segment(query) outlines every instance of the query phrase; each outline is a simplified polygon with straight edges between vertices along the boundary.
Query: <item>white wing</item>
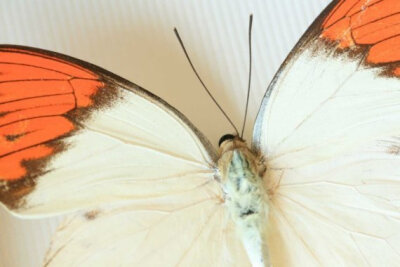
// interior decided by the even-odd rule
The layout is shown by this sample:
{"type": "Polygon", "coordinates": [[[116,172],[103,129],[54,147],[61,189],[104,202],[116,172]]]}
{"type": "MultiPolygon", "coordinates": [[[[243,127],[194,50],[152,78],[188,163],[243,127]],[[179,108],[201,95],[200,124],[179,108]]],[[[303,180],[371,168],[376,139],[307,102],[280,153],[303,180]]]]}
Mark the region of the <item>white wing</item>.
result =
{"type": "Polygon", "coordinates": [[[61,226],[55,237],[45,261],[45,266],[251,266],[240,241],[236,236],[231,220],[227,217],[217,192],[212,192],[212,184],[198,190],[149,202],[147,201],[139,204],[117,209],[110,212],[94,212],[81,216],[77,216],[68,220],[61,226]]]}
{"type": "MultiPolygon", "coordinates": [[[[353,30],[350,26],[343,31],[343,40],[328,39],[329,35],[322,33],[324,15],[311,28],[282,67],[263,102],[254,131],[254,145],[264,156],[267,167],[265,181],[271,192],[271,223],[270,244],[273,266],[297,266],[300,262],[302,266],[399,266],[400,260],[400,148],[400,81],[391,65],[373,64],[366,59],[373,52],[353,44],[344,49],[344,34],[353,30]],[[339,44],[330,41],[343,41],[339,44]]],[[[342,1],[336,6],[332,4],[324,14],[329,12],[345,14],[339,6],[351,8],[350,1],[342,1]]],[[[359,9],[368,12],[370,2],[360,1],[359,9]]],[[[382,7],[381,14],[385,12],[382,7]]]]}
{"type": "Polygon", "coordinates": [[[141,198],[149,198],[190,191],[208,182],[215,183],[213,165],[215,153],[208,141],[179,113],[167,104],[139,87],[94,66],[60,55],[44,51],[27,48],[0,46],[0,58],[6,63],[2,65],[1,109],[0,134],[2,145],[0,152],[0,200],[16,213],[27,215],[38,215],[59,213],[102,204],[141,198]],[[17,79],[24,82],[12,82],[17,79]]]}
{"type": "Polygon", "coordinates": [[[101,210],[98,216],[93,212],[84,217],[77,217],[67,222],[59,229],[48,254],[47,265],[104,266],[116,265],[151,266],[156,262],[162,262],[165,267],[179,264],[200,266],[204,265],[249,266],[247,255],[232,230],[232,226],[225,216],[224,200],[219,182],[214,178],[215,172],[214,167],[215,153],[205,138],[179,113],[161,100],[139,87],[94,66],[60,55],[40,50],[17,47],[0,47],[0,58],[8,63],[4,70],[5,87],[0,89],[10,92],[2,96],[12,100],[1,106],[11,124],[5,124],[7,128],[0,128],[1,139],[7,146],[1,147],[0,154],[0,200],[13,212],[22,217],[51,215],[79,210],[101,210]],[[70,95],[60,100],[62,108],[58,109],[58,103],[49,104],[50,100],[33,102],[37,99],[48,98],[49,91],[53,94],[70,95]],[[18,80],[28,80],[15,90],[6,86],[21,73],[31,75],[18,80]],[[30,117],[38,112],[43,117],[56,118],[60,125],[37,123],[40,119],[30,117]],[[15,101],[28,101],[31,109],[28,113],[14,106],[15,101]],[[59,112],[72,101],[73,105],[67,113],[59,112]],[[32,150],[49,153],[45,159],[42,154],[30,154],[32,150]],[[13,122],[14,114],[19,112],[24,116],[13,122]],[[43,83],[39,88],[32,81],[34,77],[43,83]],[[38,71],[27,72],[26,68],[32,66],[38,71]],[[12,164],[18,167],[18,172],[8,167],[12,164]],[[49,139],[44,139],[50,131],[54,132],[49,139]],[[53,75],[61,75],[55,84],[53,75]],[[62,135],[58,134],[61,129],[68,129],[62,135]],[[19,162],[14,159],[23,157],[19,162]]]}

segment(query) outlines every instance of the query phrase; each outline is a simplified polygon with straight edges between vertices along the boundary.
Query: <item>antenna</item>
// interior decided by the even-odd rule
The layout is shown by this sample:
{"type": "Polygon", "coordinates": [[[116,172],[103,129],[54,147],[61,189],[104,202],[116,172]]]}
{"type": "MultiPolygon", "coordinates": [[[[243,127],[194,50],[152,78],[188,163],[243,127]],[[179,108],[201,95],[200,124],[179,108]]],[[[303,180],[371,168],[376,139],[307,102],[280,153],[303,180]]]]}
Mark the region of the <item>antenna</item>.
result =
{"type": "Polygon", "coordinates": [[[249,28],[248,32],[249,44],[249,76],[248,81],[247,98],[245,108],[245,112],[242,129],[240,137],[243,138],[247,117],[248,112],[248,108],[250,93],[251,84],[252,64],[252,28],[253,16],[251,13],[249,20],[249,28]]]}
{"type": "Polygon", "coordinates": [[[207,93],[211,98],[216,105],[226,118],[232,126],[234,129],[237,135],[239,135],[239,134],[238,130],[234,124],[222,108],[218,103],[209,90],[204,83],[200,77],[193,64],[189,56],[181,38],[180,37],[178,32],[176,28],[174,28],[174,31],[187,59],[192,69],[200,82],[207,93]]]}

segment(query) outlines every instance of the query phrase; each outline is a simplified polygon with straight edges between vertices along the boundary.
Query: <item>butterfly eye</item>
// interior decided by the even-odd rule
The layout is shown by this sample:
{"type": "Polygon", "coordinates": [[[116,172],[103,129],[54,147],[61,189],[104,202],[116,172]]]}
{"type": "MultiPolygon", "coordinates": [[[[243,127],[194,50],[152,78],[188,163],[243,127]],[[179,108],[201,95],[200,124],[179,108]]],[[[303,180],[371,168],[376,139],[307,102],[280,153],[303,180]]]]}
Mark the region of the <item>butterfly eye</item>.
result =
{"type": "Polygon", "coordinates": [[[222,136],[219,141],[219,145],[220,147],[222,143],[227,140],[232,140],[236,137],[234,135],[230,134],[226,134],[222,136]]]}

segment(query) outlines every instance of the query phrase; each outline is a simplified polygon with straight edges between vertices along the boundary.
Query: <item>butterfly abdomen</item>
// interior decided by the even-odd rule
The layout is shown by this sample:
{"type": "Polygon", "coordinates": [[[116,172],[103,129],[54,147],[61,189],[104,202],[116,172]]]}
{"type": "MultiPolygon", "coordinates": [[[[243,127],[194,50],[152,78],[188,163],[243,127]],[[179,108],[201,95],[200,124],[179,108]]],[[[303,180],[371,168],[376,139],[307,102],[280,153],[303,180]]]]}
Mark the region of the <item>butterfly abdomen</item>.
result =
{"type": "Polygon", "coordinates": [[[223,187],[226,197],[225,202],[231,218],[235,223],[237,231],[241,238],[250,260],[254,266],[269,266],[269,261],[268,250],[266,242],[266,235],[268,223],[268,202],[262,179],[258,175],[255,158],[248,149],[247,147],[237,147],[234,145],[229,150],[224,152],[220,160],[220,168],[223,187]]]}

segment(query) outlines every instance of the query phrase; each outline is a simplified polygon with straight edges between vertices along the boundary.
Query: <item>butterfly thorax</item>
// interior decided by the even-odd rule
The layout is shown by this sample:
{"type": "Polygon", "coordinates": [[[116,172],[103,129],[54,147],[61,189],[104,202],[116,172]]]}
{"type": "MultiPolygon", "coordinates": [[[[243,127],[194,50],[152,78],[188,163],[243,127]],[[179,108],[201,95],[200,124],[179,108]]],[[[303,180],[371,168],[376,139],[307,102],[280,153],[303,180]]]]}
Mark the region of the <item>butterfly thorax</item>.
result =
{"type": "Polygon", "coordinates": [[[223,189],[225,193],[225,203],[230,215],[236,226],[237,231],[241,238],[251,262],[253,266],[269,266],[268,248],[266,242],[266,236],[268,221],[268,199],[260,173],[260,168],[257,156],[247,147],[245,142],[238,138],[224,141],[221,145],[220,150],[221,155],[218,164],[223,189]]]}

